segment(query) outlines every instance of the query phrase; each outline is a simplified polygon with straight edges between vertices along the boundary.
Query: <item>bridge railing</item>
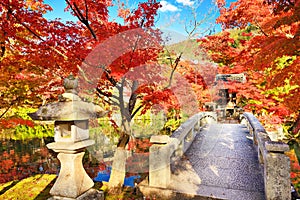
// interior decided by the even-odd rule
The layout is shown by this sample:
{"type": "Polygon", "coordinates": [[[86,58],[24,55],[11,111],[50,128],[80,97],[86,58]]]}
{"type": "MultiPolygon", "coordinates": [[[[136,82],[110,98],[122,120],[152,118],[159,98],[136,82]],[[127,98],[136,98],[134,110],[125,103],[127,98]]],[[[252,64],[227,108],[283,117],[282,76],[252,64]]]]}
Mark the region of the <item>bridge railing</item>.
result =
{"type": "Polygon", "coordinates": [[[170,164],[181,157],[191,145],[196,135],[200,130],[204,126],[209,123],[212,123],[217,121],[216,113],[212,112],[202,112],[197,114],[196,114],[190,118],[179,127],[170,137],[165,135],[153,136],[151,137],[150,142],[153,144],[150,148],[149,163],[149,186],[155,187],[166,188],[170,181],[171,177],[171,173],[170,164]]]}
{"type": "Polygon", "coordinates": [[[276,142],[271,140],[266,131],[257,118],[251,113],[245,112],[241,117],[241,123],[247,126],[250,133],[253,137],[253,144],[257,147],[259,162],[263,164],[264,172],[264,182],[266,199],[269,200],[281,199],[284,200],[290,200],[291,198],[290,165],[290,161],[288,157],[283,153],[289,150],[289,146],[282,142],[276,142]]]}

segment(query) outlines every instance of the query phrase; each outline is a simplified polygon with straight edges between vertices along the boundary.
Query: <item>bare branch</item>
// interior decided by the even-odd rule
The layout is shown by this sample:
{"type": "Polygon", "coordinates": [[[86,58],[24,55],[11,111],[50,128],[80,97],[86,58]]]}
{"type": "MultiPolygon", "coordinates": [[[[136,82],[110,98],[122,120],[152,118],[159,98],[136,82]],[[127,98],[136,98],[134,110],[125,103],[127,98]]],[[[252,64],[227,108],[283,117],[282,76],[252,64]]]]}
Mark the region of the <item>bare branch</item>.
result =
{"type": "Polygon", "coordinates": [[[175,64],[173,68],[172,69],[170,76],[168,85],[165,87],[165,89],[170,87],[172,84],[173,77],[176,70],[180,61],[181,57],[183,53],[182,51],[176,59],[174,63],[175,64]]]}

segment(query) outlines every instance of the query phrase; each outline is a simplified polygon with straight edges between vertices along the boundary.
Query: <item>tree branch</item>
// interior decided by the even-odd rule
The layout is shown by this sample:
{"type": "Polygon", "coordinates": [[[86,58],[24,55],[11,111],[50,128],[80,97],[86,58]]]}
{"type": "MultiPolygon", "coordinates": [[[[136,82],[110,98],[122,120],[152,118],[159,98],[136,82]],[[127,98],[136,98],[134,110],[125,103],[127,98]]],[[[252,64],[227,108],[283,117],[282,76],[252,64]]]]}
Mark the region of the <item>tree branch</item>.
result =
{"type": "Polygon", "coordinates": [[[137,100],[137,93],[135,93],[135,92],[138,87],[138,81],[136,80],[134,80],[132,85],[131,90],[132,92],[129,100],[128,109],[131,116],[137,100]]]}
{"type": "Polygon", "coordinates": [[[137,108],[136,109],[131,115],[131,119],[134,118],[134,117],[141,109],[144,105],[141,105],[137,108]]]}
{"type": "Polygon", "coordinates": [[[175,64],[173,68],[172,69],[170,76],[168,85],[164,88],[166,89],[169,88],[171,86],[174,74],[177,68],[180,61],[181,57],[183,53],[182,51],[176,59],[174,63],[175,64]]]}
{"type": "Polygon", "coordinates": [[[0,42],[1,52],[0,56],[1,58],[4,57],[6,49],[5,44],[5,42],[0,42]]]}
{"type": "Polygon", "coordinates": [[[266,33],[265,32],[259,24],[255,18],[254,21],[256,24],[256,25],[264,35],[264,36],[268,37],[270,36],[266,33]]]}
{"type": "Polygon", "coordinates": [[[13,102],[11,103],[10,104],[6,110],[0,115],[0,118],[2,118],[8,111],[12,106],[13,104],[13,102]]]}
{"type": "MultiPolygon", "coordinates": [[[[118,104],[117,102],[112,100],[108,95],[107,97],[107,94],[102,91],[100,90],[102,89],[96,88],[97,93],[96,93],[98,97],[100,97],[104,101],[109,104],[119,106],[119,102],[118,104]],[[103,96],[107,98],[109,99],[107,100],[105,99],[101,97],[103,97],[103,96]]],[[[117,99],[117,97],[115,96],[112,97],[117,99]]]]}
{"type": "MultiPolygon", "coordinates": [[[[28,26],[23,22],[16,16],[13,13],[12,15],[23,27],[40,40],[44,42],[45,42],[45,40],[35,32],[28,26]]],[[[64,53],[52,46],[50,46],[50,50],[51,49],[63,57],[65,58],[63,59],[68,59],[68,58],[64,53]]]]}
{"type": "Polygon", "coordinates": [[[16,18],[14,19],[17,19],[17,21],[31,33],[40,40],[44,42],[45,42],[45,40],[35,32],[27,26],[27,25],[17,18],[17,15],[16,17],[13,13],[12,15],[16,18]]]}
{"type": "Polygon", "coordinates": [[[75,14],[76,16],[79,20],[81,22],[86,26],[92,35],[95,40],[97,40],[97,37],[94,31],[91,27],[88,21],[88,13],[86,1],[85,0],[86,8],[86,17],[84,17],[77,5],[76,3],[73,3],[73,6],[71,4],[69,0],[65,0],[75,14]],[[74,8],[72,7],[74,6],[74,8]]]}
{"type": "Polygon", "coordinates": [[[105,68],[104,72],[105,70],[105,75],[108,80],[109,80],[112,85],[118,88],[117,86],[117,82],[111,75],[110,77],[109,70],[108,72],[105,68]]]}
{"type": "Polygon", "coordinates": [[[86,19],[88,22],[88,5],[86,0],[85,1],[86,11],[85,15],[86,13],[86,19]]]}
{"type": "Polygon", "coordinates": [[[7,34],[3,29],[3,33],[2,31],[1,36],[0,40],[1,38],[0,44],[1,52],[0,56],[1,58],[4,57],[6,49],[5,43],[6,39],[5,39],[7,34]]]}

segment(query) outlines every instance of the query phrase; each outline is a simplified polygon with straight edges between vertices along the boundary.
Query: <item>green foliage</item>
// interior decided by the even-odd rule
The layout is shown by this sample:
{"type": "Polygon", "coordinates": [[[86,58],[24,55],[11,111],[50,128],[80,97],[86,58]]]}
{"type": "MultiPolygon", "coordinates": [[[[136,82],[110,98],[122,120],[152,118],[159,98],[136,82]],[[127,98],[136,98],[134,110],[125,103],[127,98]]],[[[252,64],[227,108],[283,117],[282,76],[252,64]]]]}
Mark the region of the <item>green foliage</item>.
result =
{"type": "Polygon", "coordinates": [[[283,102],[284,100],[283,95],[286,95],[290,93],[290,91],[292,91],[300,87],[298,86],[300,85],[291,85],[289,79],[284,79],[285,85],[273,88],[274,89],[271,89],[267,90],[263,93],[268,96],[271,95],[272,95],[272,98],[279,102],[283,102]]]}
{"type": "Polygon", "coordinates": [[[174,62],[176,58],[177,57],[175,52],[172,50],[169,51],[165,50],[161,52],[159,56],[159,63],[162,64],[170,65],[171,60],[173,62],[174,62]]]}
{"type": "Polygon", "coordinates": [[[118,135],[118,131],[116,131],[114,127],[112,125],[109,118],[108,117],[105,117],[98,119],[98,123],[95,128],[90,128],[90,134],[94,132],[97,133],[95,132],[100,132],[105,135],[109,137],[119,136],[118,135]]]}
{"type": "Polygon", "coordinates": [[[28,113],[31,113],[36,111],[38,109],[26,107],[18,107],[16,108],[12,108],[11,111],[10,115],[12,115],[12,117],[16,117],[28,120],[32,120],[31,119],[28,115],[28,113]]]}
{"type": "Polygon", "coordinates": [[[16,140],[23,140],[36,138],[53,137],[54,135],[54,129],[53,125],[37,125],[33,127],[31,127],[24,125],[19,125],[14,129],[14,133],[11,137],[11,139],[16,140]]]}
{"type": "Polygon", "coordinates": [[[230,37],[235,40],[234,41],[231,45],[232,47],[237,48],[241,48],[244,41],[248,41],[250,40],[252,36],[252,32],[255,31],[251,26],[249,26],[244,29],[233,29],[229,31],[230,33],[230,37]]]}
{"type": "MultiPolygon", "coordinates": [[[[182,56],[184,59],[189,60],[201,60],[206,58],[206,57],[205,53],[200,50],[198,46],[197,40],[193,39],[189,39],[175,44],[168,45],[168,46],[164,48],[167,49],[175,58],[173,61],[174,62],[176,58],[180,53],[183,53],[182,56]]],[[[166,62],[164,63],[169,64],[169,60],[167,60],[169,55],[165,52],[159,57],[164,58],[165,58],[166,62]]]]}
{"type": "MultiPolygon", "coordinates": [[[[4,136],[4,138],[16,140],[23,140],[37,138],[49,137],[53,137],[54,135],[54,128],[52,124],[44,124],[40,123],[42,124],[36,124],[32,127],[27,125],[17,125],[16,127],[12,128],[3,129],[2,132],[4,136]]],[[[13,108],[6,114],[6,118],[9,120],[11,118],[19,118],[25,120],[31,120],[31,119],[28,115],[28,113],[31,113],[36,111],[37,110],[33,108],[23,107],[16,107],[18,108],[13,108]]]]}
{"type": "Polygon", "coordinates": [[[277,66],[277,69],[281,70],[291,65],[294,61],[295,59],[296,61],[296,56],[282,56],[281,58],[277,58],[275,61],[277,66]]]}
{"type": "Polygon", "coordinates": [[[245,31],[248,33],[252,32],[253,33],[258,34],[260,31],[258,27],[254,25],[251,24],[245,28],[245,31]]]}
{"type": "Polygon", "coordinates": [[[166,119],[165,115],[163,111],[157,112],[153,112],[150,110],[148,110],[145,114],[141,114],[141,115],[135,117],[132,122],[131,127],[134,134],[135,135],[141,137],[150,136],[154,134],[159,134],[165,125],[166,119]]]}
{"type": "Polygon", "coordinates": [[[283,55],[285,56],[280,57],[276,59],[275,58],[274,64],[275,62],[275,67],[271,67],[265,68],[264,73],[266,77],[271,76],[273,76],[277,74],[281,71],[287,67],[288,67],[296,60],[296,56],[287,56],[283,55]]]}
{"type": "Polygon", "coordinates": [[[250,99],[248,102],[248,104],[261,105],[264,103],[258,100],[250,99]]]}
{"type": "Polygon", "coordinates": [[[91,139],[95,140],[95,141],[97,145],[90,147],[96,151],[110,147],[117,144],[119,136],[119,134],[118,133],[110,123],[109,119],[104,118],[102,118],[98,120],[99,122],[99,126],[89,128],[89,134],[91,139]]]}
{"type": "Polygon", "coordinates": [[[180,125],[182,121],[183,120],[172,118],[170,119],[166,122],[164,126],[164,130],[166,131],[165,134],[170,134],[176,130],[180,125]]]}
{"type": "Polygon", "coordinates": [[[290,141],[289,144],[291,149],[294,149],[295,154],[297,158],[298,164],[300,160],[300,150],[299,143],[294,141],[290,141]]]}

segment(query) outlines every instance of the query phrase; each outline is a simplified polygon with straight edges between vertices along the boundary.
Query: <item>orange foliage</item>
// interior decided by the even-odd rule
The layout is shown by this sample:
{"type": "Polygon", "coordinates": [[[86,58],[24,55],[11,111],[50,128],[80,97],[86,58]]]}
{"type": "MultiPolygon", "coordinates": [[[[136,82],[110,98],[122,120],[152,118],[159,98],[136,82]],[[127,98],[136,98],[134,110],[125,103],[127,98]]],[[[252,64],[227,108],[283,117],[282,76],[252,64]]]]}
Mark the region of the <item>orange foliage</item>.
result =
{"type": "Polygon", "coordinates": [[[291,181],[295,186],[299,187],[300,181],[300,166],[295,153],[294,150],[290,150],[292,151],[286,152],[287,157],[288,155],[290,159],[291,172],[290,173],[291,181]]]}
{"type": "Polygon", "coordinates": [[[245,109],[250,110],[262,115],[266,114],[273,119],[274,123],[282,123],[285,119],[290,120],[291,116],[296,116],[300,108],[299,101],[299,88],[294,88],[287,92],[272,94],[267,92],[273,89],[276,90],[287,86],[286,81],[288,80],[290,85],[295,86],[300,86],[299,56],[300,42],[299,35],[300,16],[299,12],[300,6],[299,0],[292,3],[291,1],[258,0],[252,1],[242,0],[238,0],[226,8],[224,2],[219,1],[220,15],[217,22],[222,24],[223,28],[241,28],[239,39],[233,40],[230,35],[226,30],[219,34],[212,36],[208,36],[200,40],[200,46],[208,52],[213,60],[221,65],[220,69],[220,73],[245,73],[247,77],[247,83],[243,86],[238,86],[239,95],[240,100],[245,102],[245,109]],[[292,61],[284,66],[278,67],[278,59],[284,56],[289,56],[292,61]],[[250,25],[247,29],[243,29],[250,25]]]}

